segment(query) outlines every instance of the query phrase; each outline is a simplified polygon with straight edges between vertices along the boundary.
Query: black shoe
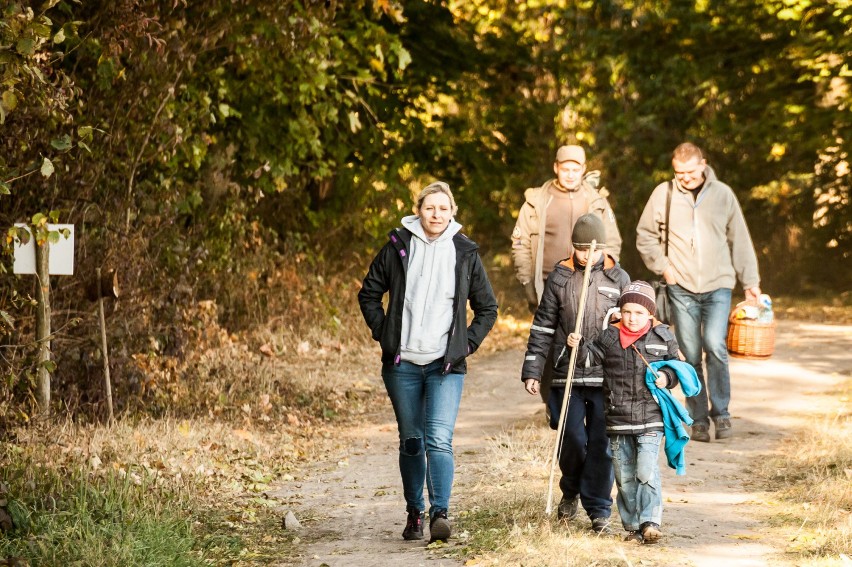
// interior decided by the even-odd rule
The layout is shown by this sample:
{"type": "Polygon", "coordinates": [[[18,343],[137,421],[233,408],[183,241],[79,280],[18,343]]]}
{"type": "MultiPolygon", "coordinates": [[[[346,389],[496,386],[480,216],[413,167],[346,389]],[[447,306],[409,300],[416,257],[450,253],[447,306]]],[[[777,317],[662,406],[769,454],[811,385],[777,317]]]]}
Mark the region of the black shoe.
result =
{"type": "Polygon", "coordinates": [[[709,426],[705,424],[693,424],[690,439],[695,441],[704,442],[710,442],[709,426]]]}
{"type": "Polygon", "coordinates": [[[730,419],[726,418],[721,418],[723,419],[715,420],[715,437],[717,440],[730,438],[733,434],[730,419]]]}
{"type": "Polygon", "coordinates": [[[645,522],[640,527],[641,535],[642,533],[643,543],[648,544],[655,543],[661,538],[662,534],[659,525],[653,522],[645,522]]]}
{"type": "Polygon", "coordinates": [[[579,495],[569,500],[567,497],[563,496],[559,503],[557,510],[557,519],[567,521],[573,520],[576,517],[578,509],[579,495]]]}
{"type": "Polygon", "coordinates": [[[641,531],[628,531],[628,532],[624,539],[625,542],[642,544],[644,540],[641,531]]]}
{"type": "Polygon", "coordinates": [[[430,523],[430,543],[437,541],[441,541],[445,542],[451,537],[451,526],[447,516],[447,510],[438,510],[432,517],[430,523]]]}
{"type": "Polygon", "coordinates": [[[610,527],[611,523],[609,518],[600,517],[591,519],[592,529],[595,533],[603,535],[610,535],[613,533],[610,527]]]}
{"type": "Polygon", "coordinates": [[[408,516],[406,526],[402,535],[405,540],[418,540],[423,539],[424,535],[423,529],[425,517],[426,514],[413,507],[407,507],[408,516]]]}

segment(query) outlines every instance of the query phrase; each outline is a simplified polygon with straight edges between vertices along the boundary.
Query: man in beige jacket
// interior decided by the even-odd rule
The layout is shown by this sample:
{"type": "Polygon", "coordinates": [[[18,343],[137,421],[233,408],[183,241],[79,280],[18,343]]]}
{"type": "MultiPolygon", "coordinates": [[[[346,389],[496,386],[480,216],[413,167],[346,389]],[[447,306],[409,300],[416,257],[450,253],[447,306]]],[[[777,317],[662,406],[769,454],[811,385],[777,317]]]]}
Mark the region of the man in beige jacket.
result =
{"type": "Polygon", "coordinates": [[[606,252],[618,260],[622,242],[613,212],[607,200],[608,192],[605,188],[598,189],[600,171],[586,172],[586,155],[582,147],[575,145],[566,145],[558,149],[553,167],[556,178],[548,181],[539,187],[527,189],[512,236],[512,254],[517,279],[525,288],[530,309],[533,314],[541,298],[547,276],[558,262],[571,256],[572,252],[571,235],[577,219],[588,213],[593,213],[603,221],[607,240],[606,252]]]}
{"type": "Polygon", "coordinates": [[[672,160],[675,180],[657,185],[646,205],[637,227],[637,249],[647,268],[665,279],[678,343],[688,362],[695,367],[702,387],[700,394],[686,399],[689,412],[694,421],[691,438],[697,441],[710,442],[709,419],[714,421],[716,439],[730,438],[732,433],[729,409],[730,385],[726,339],[732,289],[739,279],[747,299],[757,299],[761,292],[756,253],[736,195],[729,186],[719,181],[698,147],[684,142],[675,149],[672,160]],[[666,225],[666,205],[670,190],[671,194],[668,227],[666,225]],[[703,353],[706,357],[707,376],[705,380],[702,364],[703,353]],[[665,253],[664,239],[668,228],[668,257],[665,253]]]}
{"type": "MultiPolygon", "coordinates": [[[[572,256],[573,250],[571,237],[576,221],[586,213],[593,213],[603,221],[607,242],[604,251],[618,261],[622,242],[615,218],[607,199],[608,193],[604,188],[598,189],[600,171],[587,172],[586,156],[583,147],[576,145],[565,145],[558,148],[553,168],[556,177],[536,188],[530,188],[525,191],[525,201],[521,208],[512,235],[512,254],[517,279],[524,287],[530,312],[534,314],[542,297],[545,281],[558,262],[572,256]]],[[[546,365],[540,388],[542,400],[546,403],[549,393],[552,364],[546,365]]]]}

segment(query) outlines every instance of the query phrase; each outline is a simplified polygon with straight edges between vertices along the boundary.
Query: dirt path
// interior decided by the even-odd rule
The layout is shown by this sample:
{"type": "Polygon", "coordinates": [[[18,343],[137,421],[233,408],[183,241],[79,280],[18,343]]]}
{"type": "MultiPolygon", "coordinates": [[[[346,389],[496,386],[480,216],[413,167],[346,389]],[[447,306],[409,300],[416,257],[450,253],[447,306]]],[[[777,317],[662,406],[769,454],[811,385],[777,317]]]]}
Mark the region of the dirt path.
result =
{"type": "MultiPolygon", "coordinates": [[[[665,548],[666,564],[704,566],[747,566],[786,565],[783,554],[786,541],[760,523],[772,514],[767,495],[749,481],[748,465],[771,452],[783,435],[792,435],[811,414],[830,407],[829,390],[852,372],[852,356],[849,351],[852,327],[785,322],[779,323],[775,355],[768,361],[732,360],[734,439],[707,444],[690,443],[687,448],[687,476],[678,477],[662,462],[665,503],[664,522],[668,534],[661,547],[665,548]]],[[[404,542],[400,536],[406,518],[396,463],[397,442],[394,418],[388,402],[379,424],[348,433],[351,439],[349,456],[306,470],[275,493],[305,524],[301,535],[306,553],[300,558],[281,565],[384,567],[395,565],[464,565],[456,559],[445,557],[440,550],[425,550],[425,542],[404,542]]],[[[454,440],[457,459],[455,502],[462,498],[465,485],[476,481],[478,467],[487,466],[487,439],[519,419],[541,411],[542,405],[524,392],[517,377],[523,352],[510,351],[473,359],[454,440]]],[[[651,549],[642,549],[642,557],[654,557],[651,549]]]]}

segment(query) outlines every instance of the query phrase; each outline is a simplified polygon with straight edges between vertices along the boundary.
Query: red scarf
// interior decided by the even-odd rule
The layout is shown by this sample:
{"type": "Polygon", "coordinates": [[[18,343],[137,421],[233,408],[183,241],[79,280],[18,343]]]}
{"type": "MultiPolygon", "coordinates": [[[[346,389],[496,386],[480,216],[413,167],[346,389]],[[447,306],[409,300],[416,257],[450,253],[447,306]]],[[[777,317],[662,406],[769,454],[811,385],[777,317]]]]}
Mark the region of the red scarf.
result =
{"type": "Polygon", "coordinates": [[[649,320],[645,326],[638,331],[630,331],[623,323],[620,327],[619,337],[621,346],[626,349],[649,331],[651,326],[651,321],[649,320]]]}

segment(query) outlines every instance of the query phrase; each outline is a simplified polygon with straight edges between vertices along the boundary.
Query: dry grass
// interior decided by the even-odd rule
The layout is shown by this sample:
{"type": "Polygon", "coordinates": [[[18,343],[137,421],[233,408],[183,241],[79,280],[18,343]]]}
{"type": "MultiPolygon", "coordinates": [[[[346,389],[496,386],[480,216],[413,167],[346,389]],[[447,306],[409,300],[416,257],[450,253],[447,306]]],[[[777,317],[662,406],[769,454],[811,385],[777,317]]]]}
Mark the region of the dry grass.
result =
{"type": "MultiPolygon", "coordinates": [[[[548,480],[554,432],[540,423],[542,415],[536,415],[529,424],[504,431],[492,438],[486,453],[472,476],[477,478],[476,484],[459,491],[461,501],[458,516],[458,528],[465,542],[458,554],[468,559],[468,565],[579,566],[622,566],[667,564],[668,551],[660,548],[650,550],[621,542],[620,522],[614,514],[614,536],[600,536],[592,532],[585,516],[568,523],[556,522],[555,511],[548,517],[545,513],[548,480]]],[[[556,507],[560,496],[558,486],[554,486],[552,509],[556,507]]]]}
{"type": "MultiPolygon", "coordinates": [[[[334,435],[335,428],[363,419],[383,392],[378,380],[378,352],[353,314],[341,315],[331,327],[322,320],[300,332],[277,322],[233,335],[219,325],[215,303],[201,302],[186,308],[185,349],[173,355],[156,348],[133,357],[139,374],[138,391],[111,426],[74,421],[66,416],[8,431],[0,448],[0,481],[7,478],[8,496],[0,489],[0,507],[8,501],[15,510],[28,510],[35,536],[28,531],[9,533],[7,552],[22,554],[34,564],[55,564],[58,556],[79,564],[106,565],[93,550],[81,559],[69,558],[70,549],[37,551],[27,547],[26,540],[32,537],[53,541],[64,531],[80,532],[79,525],[68,525],[78,514],[40,506],[45,497],[71,502],[73,493],[105,493],[110,497],[79,503],[102,519],[101,508],[126,508],[131,501],[145,528],[141,547],[156,540],[147,526],[162,524],[161,533],[171,529],[160,516],[187,527],[178,556],[211,564],[244,565],[270,562],[288,556],[294,537],[280,528],[280,502],[266,494],[305,462],[314,462],[345,449],[334,435]],[[75,483],[55,482],[74,473],[75,483]]],[[[95,549],[135,538],[120,521],[103,530],[93,519],[94,535],[68,540],[69,547],[95,549]]]]}
{"type": "MultiPolygon", "coordinates": [[[[255,427],[250,423],[230,424],[203,417],[199,419],[146,419],[135,424],[126,419],[108,427],[65,423],[48,427],[34,427],[18,431],[14,441],[2,444],[2,467],[9,495],[3,496],[20,509],[27,509],[34,519],[26,524],[46,527],[47,531],[28,535],[30,528],[22,524],[23,533],[9,534],[9,539],[33,537],[55,540],[59,532],[74,531],[68,544],[73,546],[80,529],[67,522],[79,522],[79,515],[39,505],[46,498],[67,502],[80,492],[109,493],[108,497],[82,506],[100,518],[108,515],[101,509],[129,507],[126,501],[134,502],[134,515],[164,530],[171,529],[159,517],[191,527],[184,538],[183,560],[195,557],[206,564],[245,565],[267,562],[286,556],[293,543],[291,535],[280,529],[280,501],[267,494],[301,465],[344,450],[327,427],[255,427]],[[57,483],[51,478],[76,478],[74,483],[57,483]],[[122,491],[112,490],[117,482],[122,491]]],[[[111,523],[108,528],[93,530],[107,539],[101,545],[93,535],[77,541],[76,548],[109,545],[109,539],[129,540],[125,524],[111,523]]],[[[50,564],[58,556],[32,551],[31,564],[50,564]]],[[[113,565],[109,561],[100,562],[91,554],[81,557],[82,564],[113,565]]],[[[151,541],[139,541],[142,546],[153,544],[153,536],[151,541]]]]}
{"type": "Polygon", "coordinates": [[[840,554],[849,554],[852,549],[852,413],[849,408],[852,397],[852,379],[836,395],[838,406],[835,413],[813,420],[795,436],[786,438],[781,445],[779,456],[757,468],[757,473],[772,487],[778,490],[778,496],[786,513],[773,517],[790,535],[787,551],[797,557],[797,565],[808,567],[835,564],[840,554]]]}
{"type": "Polygon", "coordinates": [[[774,309],[779,318],[796,320],[838,324],[852,324],[852,293],[847,291],[840,294],[805,298],[789,296],[780,296],[773,299],[774,309]]]}

